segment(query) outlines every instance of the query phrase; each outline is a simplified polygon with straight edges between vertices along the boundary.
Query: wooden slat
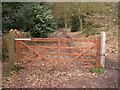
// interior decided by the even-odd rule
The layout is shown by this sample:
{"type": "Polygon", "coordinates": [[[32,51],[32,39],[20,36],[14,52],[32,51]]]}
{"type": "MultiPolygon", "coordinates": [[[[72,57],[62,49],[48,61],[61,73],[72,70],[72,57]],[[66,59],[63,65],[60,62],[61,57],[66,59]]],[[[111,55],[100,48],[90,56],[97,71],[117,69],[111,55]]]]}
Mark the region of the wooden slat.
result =
{"type": "Polygon", "coordinates": [[[28,47],[35,48],[44,48],[51,49],[55,49],[59,47],[55,47],[43,46],[30,46],[28,47]]]}
{"type": "MultiPolygon", "coordinates": [[[[95,62],[97,60],[91,59],[77,59],[74,61],[80,61],[78,62],[82,61],[95,62]]],[[[33,58],[31,59],[22,59],[20,60],[27,61],[40,61],[42,60],[37,58],[33,58]]],[[[43,61],[59,61],[57,59],[46,59],[43,61]]],[[[60,61],[69,61],[69,59],[61,59],[60,61]]]]}
{"type": "Polygon", "coordinates": [[[97,66],[95,66],[62,66],[62,68],[93,68],[97,66]]]}
{"type": "MultiPolygon", "coordinates": [[[[61,40],[60,38],[61,42],[91,42],[96,43],[97,41],[98,40],[85,39],[73,39],[61,38],[61,40]]],[[[27,39],[32,39],[29,41],[56,41],[56,42],[60,39],[58,38],[26,38],[27,39]]],[[[20,39],[24,39],[24,38],[20,38],[20,39]]],[[[23,40],[26,41],[28,40],[23,40]]]]}
{"type": "MultiPolygon", "coordinates": [[[[97,47],[95,46],[91,47],[60,47],[62,49],[92,49],[90,48],[94,49],[97,49],[97,47]]],[[[44,46],[30,46],[28,47],[35,48],[42,48],[55,49],[59,47],[54,47],[44,46]]]]}
{"type": "MultiPolygon", "coordinates": [[[[74,61],[82,61],[95,62],[97,60],[95,59],[96,60],[92,59],[77,59],[74,61]]],[[[69,61],[71,59],[61,59],[61,61],[69,61]]]]}
{"type": "Polygon", "coordinates": [[[91,47],[61,47],[61,49],[92,49],[90,48],[94,49],[97,49],[97,47],[95,46],[91,47]]]}
{"type": "Polygon", "coordinates": [[[95,62],[97,60],[91,59],[77,59],[74,61],[84,61],[91,62],[95,62]]]}
{"type": "MultiPolygon", "coordinates": [[[[78,55],[80,53],[61,53],[61,55],[78,55]]],[[[58,55],[58,53],[39,53],[42,55],[58,55]]],[[[34,53],[32,52],[20,52],[20,54],[30,54],[34,55],[34,53]]],[[[96,55],[96,53],[85,53],[82,55],[96,55]]]]}
{"type": "MultiPolygon", "coordinates": [[[[93,68],[97,66],[61,66],[60,68],[62,69],[63,68],[93,68]]],[[[27,65],[23,64],[25,65],[21,65],[21,67],[32,67],[30,68],[36,67],[36,68],[41,66],[31,65],[33,66],[27,65]]],[[[51,67],[55,67],[57,70],[58,68],[56,65],[57,64],[54,64],[54,66],[51,67]]],[[[50,68],[50,66],[46,67],[44,68],[50,68]]]]}

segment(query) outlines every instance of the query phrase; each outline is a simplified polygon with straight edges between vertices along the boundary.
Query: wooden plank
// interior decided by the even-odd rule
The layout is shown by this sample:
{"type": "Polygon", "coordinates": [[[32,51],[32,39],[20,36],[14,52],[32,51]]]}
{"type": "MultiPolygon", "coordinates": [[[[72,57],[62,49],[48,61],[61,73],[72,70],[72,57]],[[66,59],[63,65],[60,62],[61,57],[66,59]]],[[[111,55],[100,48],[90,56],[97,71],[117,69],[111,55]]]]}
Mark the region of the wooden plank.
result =
{"type": "MultiPolygon", "coordinates": [[[[67,38],[61,38],[61,42],[93,42],[93,43],[96,43],[97,42],[97,40],[91,40],[91,39],[67,39],[67,38]]],[[[57,42],[59,40],[59,38],[26,38],[26,39],[32,39],[30,41],[56,41],[57,42]]],[[[24,38],[20,38],[20,39],[24,39],[24,38]]],[[[19,38],[18,38],[19,39],[19,38]]],[[[24,40],[25,41],[25,40],[24,40]]],[[[27,40],[26,41],[27,41],[27,40]]]]}
{"type": "Polygon", "coordinates": [[[32,40],[29,38],[15,38],[15,40],[20,40],[18,41],[23,40],[21,41],[32,40]]]}
{"type": "MultiPolygon", "coordinates": [[[[92,59],[77,59],[74,61],[80,61],[78,62],[82,61],[80,62],[84,61],[91,62],[95,62],[97,60],[95,59],[96,60],[92,59]]],[[[41,61],[43,60],[37,58],[27,59],[23,59],[25,58],[19,60],[28,61],[41,61]]],[[[59,61],[57,59],[46,59],[43,61],[59,61]]],[[[69,61],[69,59],[61,59],[60,61],[69,61]]]]}
{"type": "Polygon", "coordinates": [[[61,49],[92,49],[90,48],[94,49],[97,49],[97,47],[95,46],[91,47],[61,47],[61,49]]]}
{"type": "Polygon", "coordinates": [[[53,49],[57,49],[59,47],[54,47],[42,46],[30,46],[28,47],[35,48],[42,48],[53,49]]]}
{"type": "Polygon", "coordinates": [[[91,62],[95,62],[97,60],[91,59],[77,59],[74,61],[84,61],[91,62]]]}
{"type": "MultiPolygon", "coordinates": [[[[61,55],[78,55],[80,53],[61,53],[61,55]]],[[[42,55],[58,55],[58,53],[39,53],[42,55]]],[[[34,53],[32,52],[20,52],[20,54],[30,54],[34,55],[34,53]]],[[[82,55],[97,55],[97,53],[85,53],[82,55]]]]}
{"type": "Polygon", "coordinates": [[[86,39],[62,39],[62,42],[91,42],[96,43],[96,40],[86,39]]]}
{"type": "MultiPolygon", "coordinates": [[[[92,49],[90,48],[94,49],[97,49],[97,47],[95,46],[91,47],[61,47],[61,49],[92,49]]],[[[59,47],[55,47],[43,46],[30,46],[28,47],[35,48],[42,48],[55,49],[59,47]]]]}
{"type": "Polygon", "coordinates": [[[95,66],[61,66],[64,68],[93,68],[97,66],[95,66]]]}
{"type": "MultiPolygon", "coordinates": [[[[96,66],[61,66],[60,68],[62,69],[63,68],[94,68],[96,66]]],[[[36,68],[40,66],[32,65],[34,66],[26,65],[21,65],[21,67],[32,67],[30,68],[36,67],[36,68]]],[[[58,67],[56,65],[57,64],[52,65],[52,67],[54,67],[58,69],[58,67]]],[[[49,65],[48,67],[44,67],[46,68],[50,68],[49,65]]]]}

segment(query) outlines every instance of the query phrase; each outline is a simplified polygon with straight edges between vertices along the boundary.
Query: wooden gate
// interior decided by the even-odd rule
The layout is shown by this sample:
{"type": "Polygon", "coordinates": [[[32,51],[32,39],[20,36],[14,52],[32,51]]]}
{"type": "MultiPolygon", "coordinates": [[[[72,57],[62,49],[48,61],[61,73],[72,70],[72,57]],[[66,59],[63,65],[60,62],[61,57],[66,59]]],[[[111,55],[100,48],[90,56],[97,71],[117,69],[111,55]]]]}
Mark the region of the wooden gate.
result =
{"type": "MultiPolygon", "coordinates": [[[[54,63],[56,67],[73,68],[83,68],[95,67],[100,66],[100,37],[96,37],[96,39],[77,39],[59,38],[23,38],[18,35],[20,34],[16,34],[16,39],[15,37],[16,45],[16,59],[15,59],[17,64],[22,63],[28,61],[41,61],[54,62],[54,63]],[[27,55],[25,57],[21,58],[23,55],[27,55]],[[34,44],[35,42],[37,43],[36,45],[34,44]],[[82,42],[84,44],[81,44],[82,42]],[[34,43],[29,43],[32,42],[34,43]],[[80,44],[78,44],[79,42],[80,44]],[[45,45],[42,45],[43,44],[45,45]],[[31,58],[28,58],[29,57],[31,58]]],[[[21,65],[22,67],[22,64],[21,65]]]]}

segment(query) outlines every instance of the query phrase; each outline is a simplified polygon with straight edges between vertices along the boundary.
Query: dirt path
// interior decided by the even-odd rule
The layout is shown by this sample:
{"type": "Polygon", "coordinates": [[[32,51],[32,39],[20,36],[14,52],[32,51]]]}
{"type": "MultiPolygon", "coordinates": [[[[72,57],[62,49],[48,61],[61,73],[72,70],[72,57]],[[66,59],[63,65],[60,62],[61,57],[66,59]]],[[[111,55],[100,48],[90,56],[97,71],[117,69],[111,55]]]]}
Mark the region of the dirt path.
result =
{"type": "MultiPolygon", "coordinates": [[[[89,69],[85,69],[81,68],[77,69],[60,69],[50,68],[46,68],[46,66],[50,66],[49,63],[45,62],[34,62],[35,66],[37,63],[38,67],[27,67],[26,69],[22,69],[17,72],[14,71],[10,73],[10,76],[7,76],[5,72],[5,70],[7,69],[3,68],[3,87],[8,88],[117,88],[118,86],[118,69],[117,65],[118,61],[118,55],[117,57],[118,51],[118,46],[117,48],[118,42],[117,36],[112,37],[113,33],[113,32],[117,32],[115,31],[112,32],[108,32],[107,34],[109,38],[108,38],[107,42],[106,59],[106,71],[104,74],[100,75],[95,75],[89,72],[89,69]],[[115,45],[116,43],[116,47],[115,45]],[[111,33],[111,36],[110,34],[111,33]]],[[[67,37],[71,38],[73,37],[68,34],[71,32],[67,32],[69,33],[63,31],[59,31],[58,36],[60,38],[67,37]],[[61,33],[63,34],[60,34],[61,33]]],[[[9,64],[7,63],[3,63],[3,66],[5,67],[9,64]]],[[[75,36],[74,34],[73,36],[75,36]]]]}

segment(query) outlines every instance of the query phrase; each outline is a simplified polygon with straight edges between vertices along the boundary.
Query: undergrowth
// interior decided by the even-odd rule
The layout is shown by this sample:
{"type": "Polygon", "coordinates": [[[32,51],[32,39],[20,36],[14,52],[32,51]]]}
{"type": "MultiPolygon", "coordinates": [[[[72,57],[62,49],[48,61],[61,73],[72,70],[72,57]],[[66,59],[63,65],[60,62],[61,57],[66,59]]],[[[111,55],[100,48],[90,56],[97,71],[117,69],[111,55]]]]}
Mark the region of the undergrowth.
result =
{"type": "Polygon", "coordinates": [[[103,25],[99,25],[97,24],[93,26],[93,28],[97,28],[104,27],[103,25]]]}
{"type": "Polygon", "coordinates": [[[101,67],[98,67],[90,69],[90,72],[96,74],[97,75],[105,73],[105,68],[101,67]]]}
{"type": "Polygon", "coordinates": [[[93,28],[86,28],[83,32],[84,35],[85,33],[86,37],[89,37],[90,35],[101,34],[96,30],[91,29],[93,28]]]}
{"type": "Polygon", "coordinates": [[[12,70],[18,72],[19,70],[24,69],[26,68],[19,66],[21,65],[15,65],[15,68],[12,70]]]}

